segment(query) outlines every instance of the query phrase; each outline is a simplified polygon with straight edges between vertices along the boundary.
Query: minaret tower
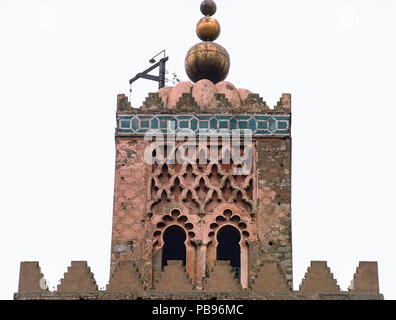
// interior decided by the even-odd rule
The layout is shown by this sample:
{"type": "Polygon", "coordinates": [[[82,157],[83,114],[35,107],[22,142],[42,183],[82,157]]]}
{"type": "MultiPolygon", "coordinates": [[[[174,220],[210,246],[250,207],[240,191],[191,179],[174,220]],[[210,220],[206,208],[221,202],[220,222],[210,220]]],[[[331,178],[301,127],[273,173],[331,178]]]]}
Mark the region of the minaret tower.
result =
{"type": "Polygon", "coordinates": [[[111,299],[231,299],[236,300],[257,299],[332,299],[349,300],[384,299],[379,290],[377,262],[360,261],[348,292],[341,290],[325,261],[312,261],[297,291],[293,291],[291,219],[291,94],[283,94],[278,103],[271,109],[258,94],[236,87],[226,80],[230,67],[230,57],[226,50],[214,41],[220,35],[220,24],[213,16],[216,12],[216,4],[211,0],[204,0],[200,7],[204,16],[197,24],[196,33],[202,41],[188,50],[185,60],[186,72],[191,81],[182,82],[173,87],[163,87],[166,56],[160,62],[160,77],[147,75],[156,65],[137,75],[130,83],[141,78],[159,81],[159,91],[149,94],[140,108],[133,108],[124,93],[117,97],[117,124],[115,136],[116,151],[110,277],[105,290],[99,290],[92,272],[86,261],[73,261],[54,292],[50,292],[37,260],[21,262],[18,292],[14,299],[111,299]]]}
{"type": "Polygon", "coordinates": [[[132,108],[124,95],[118,95],[116,142],[116,163],[111,266],[112,273],[120,261],[132,261],[138,269],[146,289],[161,287],[167,272],[173,268],[184,268],[192,290],[220,290],[222,284],[248,289],[252,288],[263,267],[269,268],[283,279],[282,286],[290,291],[292,280],[291,212],[290,206],[291,188],[290,95],[285,93],[274,108],[269,108],[260,96],[245,89],[237,89],[232,83],[225,81],[230,67],[229,53],[215,41],[220,33],[220,24],[213,16],[217,10],[213,0],[204,0],[200,6],[204,17],[197,22],[196,33],[202,41],[188,50],[185,60],[186,72],[191,81],[182,82],[173,87],[165,87],[147,97],[140,109],[132,108]],[[192,155],[186,160],[187,150],[193,150],[192,155]],[[147,161],[146,156],[156,159],[147,161]]]}

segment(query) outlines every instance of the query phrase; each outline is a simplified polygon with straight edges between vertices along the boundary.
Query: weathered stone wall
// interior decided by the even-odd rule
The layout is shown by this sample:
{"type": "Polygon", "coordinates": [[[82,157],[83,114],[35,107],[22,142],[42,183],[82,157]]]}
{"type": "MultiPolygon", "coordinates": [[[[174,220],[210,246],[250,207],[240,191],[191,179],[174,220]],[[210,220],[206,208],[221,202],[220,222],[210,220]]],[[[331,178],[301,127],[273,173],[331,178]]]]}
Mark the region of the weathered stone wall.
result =
{"type": "Polygon", "coordinates": [[[237,214],[248,226],[244,236],[241,260],[244,277],[244,287],[249,286],[264,262],[271,261],[278,264],[290,287],[292,286],[292,258],[290,202],[291,196],[291,150],[290,127],[291,94],[284,94],[274,108],[269,108],[260,96],[243,89],[237,89],[231,84],[225,82],[213,87],[202,81],[196,84],[182,83],[173,88],[163,88],[158,93],[150,94],[140,109],[133,109],[125,96],[119,94],[117,104],[117,157],[114,208],[112,265],[123,259],[129,259],[136,262],[147,289],[157,280],[161,267],[162,229],[167,224],[160,219],[169,216],[173,207],[179,208],[182,215],[192,223],[193,229],[185,230],[193,244],[187,243],[187,271],[194,284],[201,288],[201,279],[213,268],[216,258],[216,230],[207,229],[209,225],[217,225],[217,221],[210,221],[210,215],[220,203],[227,203],[234,214],[239,211],[238,206],[246,210],[247,218],[237,214]],[[220,126],[220,118],[231,129],[239,128],[246,119],[250,118],[249,125],[255,126],[254,143],[255,156],[252,173],[244,179],[251,184],[237,182],[237,177],[232,176],[223,164],[197,166],[193,164],[191,168],[172,165],[145,166],[142,156],[146,145],[142,142],[145,128],[163,128],[161,119],[150,116],[176,113],[172,121],[189,118],[189,127],[196,127],[204,117],[198,115],[210,113],[209,119],[220,126]],[[129,116],[143,113],[141,119],[129,116]],[[230,113],[238,116],[237,120],[231,120],[230,113]],[[206,259],[206,267],[202,271],[202,264],[206,259]]]}
{"type": "Polygon", "coordinates": [[[257,231],[258,241],[252,245],[250,252],[251,256],[251,277],[254,277],[260,265],[267,261],[273,261],[279,264],[288,281],[292,288],[292,250],[291,227],[291,138],[263,138],[257,140],[256,150],[257,154],[257,175],[258,179],[257,194],[257,231]]]}
{"type": "Polygon", "coordinates": [[[146,143],[141,139],[137,139],[133,137],[120,137],[116,136],[116,159],[115,172],[114,195],[111,260],[111,274],[119,261],[127,260],[134,261],[141,270],[144,264],[145,242],[142,240],[145,239],[145,208],[146,199],[145,195],[146,175],[146,165],[144,161],[144,151],[146,147],[146,143]]]}
{"type": "MultiPolygon", "coordinates": [[[[291,207],[290,203],[291,195],[291,138],[263,138],[255,140],[256,160],[253,168],[254,186],[251,202],[254,231],[248,241],[249,247],[249,255],[250,279],[254,278],[259,267],[266,261],[278,262],[292,287],[291,224],[291,207]]],[[[113,229],[112,258],[112,272],[117,262],[123,260],[135,261],[142,273],[146,273],[146,281],[149,287],[152,280],[149,270],[152,266],[151,243],[155,229],[158,213],[151,219],[147,215],[147,207],[152,208],[147,204],[156,203],[146,192],[151,192],[153,179],[147,171],[149,167],[144,162],[143,156],[146,144],[141,138],[117,137],[117,153],[115,187],[113,229]]],[[[159,206],[164,215],[169,214],[167,209],[177,207],[177,198],[173,193],[173,173],[171,168],[168,182],[165,189],[169,197],[170,205],[162,198],[162,193],[158,191],[158,201],[165,201],[163,207],[159,206]]],[[[183,182],[184,177],[179,177],[183,188],[191,188],[194,201],[199,204],[201,200],[195,190],[199,190],[199,179],[194,178],[190,184],[183,182]]],[[[215,253],[210,253],[216,249],[208,245],[208,266],[212,266],[215,253]]],[[[197,206],[195,215],[207,208],[197,206]]],[[[197,167],[194,171],[199,176],[200,172],[197,167]]],[[[224,201],[223,194],[219,193],[219,198],[224,201]]],[[[186,213],[182,213],[189,217],[193,213],[186,213]]],[[[194,228],[199,226],[193,222],[194,228]]],[[[204,203],[209,202],[203,198],[204,203]]],[[[222,169],[221,164],[217,166],[222,169]]],[[[189,268],[193,270],[194,266],[189,268]]]]}

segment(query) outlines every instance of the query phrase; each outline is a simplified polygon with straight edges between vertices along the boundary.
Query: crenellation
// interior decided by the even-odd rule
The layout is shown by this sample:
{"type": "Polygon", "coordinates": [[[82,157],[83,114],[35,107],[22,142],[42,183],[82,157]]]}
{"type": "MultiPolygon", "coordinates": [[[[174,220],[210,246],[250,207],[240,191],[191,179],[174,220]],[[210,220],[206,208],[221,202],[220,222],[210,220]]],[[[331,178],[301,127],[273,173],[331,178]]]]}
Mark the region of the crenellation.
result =
{"type": "Polygon", "coordinates": [[[124,94],[118,94],[117,97],[117,112],[128,112],[132,111],[132,108],[130,103],[126,95],[124,94]]]}
{"type": "Polygon", "coordinates": [[[45,279],[42,273],[38,262],[34,261],[30,262],[20,262],[20,272],[19,279],[18,292],[41,292],[48,291],[48,287],[45,279]]]}
{"type": "Polygon", "coordinates": [[[224,82],[224,85],[217,84],[216,86],[208,80],[201,80],[195,84],[188,82],[183,82],[174,87],[164,87],[155,92],[148,94],[140,108],[133,108],[126,95],[120,93],[117,97],[117,113],[121,115],[124,114],[142,114],[146,113],[151,114],[171,114],[195,112],[196,113],[212,113],[225,114],[230,113],[239,114],[243,113],[258,114],[266,114],[291,115],[291,94],[283,94],[275,106],[270,108],[260,95],[244,89],[236,89],[233,85],[228,82],[224,82]],[[228,87],[232,87],[231,91],[228,87]]]}
{"type": "Polygon", "coordinates": [[[126,292],[140,292],[144,290],[143,284],[140,278],[136,265],[131,261],[120,261],[117,266],[114,270],[110,278],[109,283],[106,287],[106,292],[119,292],[117,293],[126,292]]]}
{"type": "Polygon", "coordinates": [[[264,262],[256,276],[252,282],[252,290],[259,292],[290,292],[291,288],[290,283],[286,280],[291,280],[290,277],[288,278],[289,275],[285,275],[282,271],[277,262],[267,261],[269,262],[264,262]]]}
{"type": "Polygon", "coordinates": [[[70,293],[74,292],[89,293],[98,291],[98,287],[91,271],[88,266],[86,261],[72,261],[70,267],[68,267],[68,272],[64,273],[64,277],[61,281],[57,288],[57,292],[66,292],[70,293]]]}
{"type": "MultiPolygon", "coordinates": [[[[46,286],[41,287],[44,282],[39,279],[44,279],[37,262],[22,262],[19,283],[18,293],[15,294],[15,299],[25,300],[48,299],[53,300],[60,299],[65,300],[94,299],[108,300],[131,299],[155,299],[159,297],[171,299],[210,299],[214,296],[227,299],[257,299],[264,300],[271,299],[294,300],[298,299],[317,300],[352,300],[383,299],[383,295],[379,293],[377,266],[377,262],[360,262],[354,277],[355,288],[350,288],[349,292],[341,291],[325,261],[312,261],[298,291],[291,290],[290,275],[283,273],[281,266],[276,261],[266,260],[262,263],[254,262],[257,272],[251,276],[251,284],[247,290],[243,290],[232,272],[229,261],[216,261],[204,281],[202,289],[194,287],[182,261],[169,261],[164,270],[159,272],[154,283],[153,289],[144,288],[143,280],[136,264],[130,260],[119,262],[112,273],[105,290],[99,290],[94,277],[86,261],[72,261],[60,284],[55,291],[50,292],[46,286]]],[[[252,245],[250,250],[256,250],[254,242],[248,242],[252,245]]],[[[290,262],[283,262],[284,266],[290,266],[290,262]]]]}
{"type": "Polygon", "coordinates": [[[275,106],[274,108],[274,112],[277,113],[284,113],[291,114],[291,94],[285,93],[283,93],[281,98],[275,106]]]}
{"type": "Polygon", "coordinates": [[[230,110],[232,107],[231,103],[229,101],[226,97],[224,93],[217,93],[215,94],[214,94],[216,102],[216,108],[221,110],[222,109],[226,109],[230,110]]]}
{"type": "Polygon", "coordinates": [[[305,276],[300,285],[300,291],[305,292],[313,292],[326,293],[339,292],[340,288],[337,283],[337,281],[333,278],[333,274],[331,273],[326,261],[311,261],[311,265],[308,270],[305,276]]]}
{"type": "Polygon", "coordinates": [[[190,292],[193,290],[193,286],[189,277],[186,271],[182,261],[172,260],[174,261],[168,260],[168,265],[164,266],[164,271],[159,272],[156,282],[154,286],[154,290],[158,292],[170,293],[175,292],[190,292]]]}
{"type": "Polygon", "coordinates": [[[142,109],[143,108],[145,108],[149,110],[152,109],[156,110],[160,109],[164,107],[163,101],[158,92],[156,93],[150,93],[143,103],[142,109]]]}
{"type": "Polygon", "coordinates": [[[205,278],[203,287],[205,292],[237,292],[243,290],[240,284],[235,277],[232,271],[230,261],[220,261],[216,260],[214,264],[212,269],[208,272],[208,277],[205,278]]]}
{"type": "Polygon", "coordinates": [[[191,92],[187,93],[182,93],[182,94],[179,100],[177,101],[176,106],[176,110],[178,111],[183,110],[183,112],[189,111],[193,112],[195,111],[199,111],[199,109],[198,105],[193,96],[191,92]]]}
{"type": "Polygon", "coordinates": [[[360,261],[352,280],[351,285],[348,291],[355,293],[373,293],[378,294],[379,292],[378,269],[378,265],[377,262],[360,261]]]}

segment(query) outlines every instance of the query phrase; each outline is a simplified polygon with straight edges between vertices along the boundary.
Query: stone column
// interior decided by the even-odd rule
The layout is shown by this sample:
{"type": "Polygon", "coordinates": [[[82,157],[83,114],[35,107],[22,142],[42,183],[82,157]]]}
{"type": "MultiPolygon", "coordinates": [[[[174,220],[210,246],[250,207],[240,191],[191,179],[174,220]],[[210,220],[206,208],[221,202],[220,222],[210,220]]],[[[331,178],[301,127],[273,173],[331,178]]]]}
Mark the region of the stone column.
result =
{"type": "Polygon", "coordinates": [[[249,264],[248,245],[244,241],[240,243],[241,252],[240,250],[240,278],[241,284],[243,289],[248,289],[249,287],[249,264]]]}
{"type": "Polygon", "coordinates": [[[201,241],[196,241],[196,252],[197,256],[196,267],[196,289],[198,290],[202,290],[203,288],[203,279],[206,275],[206,258],[207,244],[206,244],[201,241]]]}
{"type": "Polygon", "coordinates": [[[189,243],[187,244],[186,242],[186,270],[193,284],[195,284],[196,280],[195,268],[196,260],[195,247],[189,243]]]}

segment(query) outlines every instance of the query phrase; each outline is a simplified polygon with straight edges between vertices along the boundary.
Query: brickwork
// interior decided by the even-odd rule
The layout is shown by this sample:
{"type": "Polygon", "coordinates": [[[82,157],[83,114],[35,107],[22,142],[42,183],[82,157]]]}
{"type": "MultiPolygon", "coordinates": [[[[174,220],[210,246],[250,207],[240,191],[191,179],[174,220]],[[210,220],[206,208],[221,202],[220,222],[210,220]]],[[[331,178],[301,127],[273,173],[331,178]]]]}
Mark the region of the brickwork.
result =
{"type": "Polygon", "coordinates": [[[328,293],[339,292],[340,288],[337,284],[336,280],[333,278],[333,274],[330,272],[330,268],[327,267],[327,263],[324,261],[312,261],[307,273],[306,273],[304,278],[300,286],[300,291],[305,292],[324,292],[328,293]]]}
{"type": "Polygon", "coordinates": [[[114,198],[113,221],[112,243],[111,266],[111,274],[119,261],[128,260],[136,262],[141,270],[142,266],[141,256],[145,252],[142,239],[143,241],[145,234],[145,177],[146,165],[143,158],[146,145],[144,141],[131,138],[116,137],[116,160],[114,198]]]}
{"type": "Polygon", "coordinates": [[[291,227],[291,138],[286,138],[282,139],[275,138],[257,140],[257,152],[258,156],[257,165],[258,184],[257,207],[258,251],[253,259],[254,263],[252,267],[252,276],[258,271],[258,267],[266,261],[274,261],[278,262],[283,272],[286,276],[290,286],[292,286],[292,250],[291,227]]]}
{"type": "Polygon", "coordinates": [[[159,292],[189,292],[193,290],[193,286],[190,278],[189,278],[182,261],[173,260],[168,260],[167,264],[164,268],[164,271],[160,272],[158,279],[155,285],[155,290],[159,292]]]}
{"type": "Polygon", "coordinates": [[[242,289],[240,284],[235,277],[235,273],[233,272],[229,261],[216,261],[211,271],[209,271],[209,276],[205,279],[204,286],[204,291],[209,292],[237,292],[242,289]]]}
{"type": "Polygon", "coordinates": [[[70,267],[68,267],[68,271],[64,274],[64,278],[60,281],[62,282],[57,286],[57,292],[76,292],[87,293],[99,291],[92,273],[88,266],[86,261],[72,261],[70,267]]]}
{"type": "Polygon", "coordinates": [[[265,262],[263,266],[262,266],[257,274],[257,278],[254,279],[251,286],[253,291],[262,292],[290,292],[291,288],[288,283],[283,273],[276,262],[265,262]]]}
{"type": "Polygon", "coordinates": [[[379,293],[378,273],[378,269],[377,262],[370,262],[364,261],[366,262],[360,262],[353,279],[351,287],[349,292],[358,293],[379,293]]]}
{"type": "Polygon", "coordinates": [[[114,271],[106,288],[107,292],[139,292],[144,290],[143,284],[140,278],[139,273],[135,264],[131,261],[121,261],[117,266],[114,271]]]}
{"type": "Polygon", "coordinates": [[[21,262],[20,267],[20,276],[19,281],[18,292],[35,292],[48,291],[45,279],[42,273],[38,262],[21,262]]]}

